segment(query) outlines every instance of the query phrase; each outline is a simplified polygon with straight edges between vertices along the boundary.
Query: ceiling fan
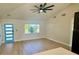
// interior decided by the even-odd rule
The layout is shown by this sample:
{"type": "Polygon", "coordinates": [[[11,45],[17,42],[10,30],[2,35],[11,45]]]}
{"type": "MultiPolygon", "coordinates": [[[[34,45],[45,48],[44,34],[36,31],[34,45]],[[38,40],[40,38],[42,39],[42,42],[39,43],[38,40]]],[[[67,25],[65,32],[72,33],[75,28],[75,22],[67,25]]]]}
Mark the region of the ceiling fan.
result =
{"type": "Polygon", "coordinates": [[[50,8],[55,6],[54,5],[46,6],[48,4],[46,3],[42,4],[38,5],[40,6],[35,5],[34,7],[38,9],[31,9],[35,11],[33,12],[38,12],[39,13],[44,12],[45,14],[47,10],[54,10],[50,8]]]}

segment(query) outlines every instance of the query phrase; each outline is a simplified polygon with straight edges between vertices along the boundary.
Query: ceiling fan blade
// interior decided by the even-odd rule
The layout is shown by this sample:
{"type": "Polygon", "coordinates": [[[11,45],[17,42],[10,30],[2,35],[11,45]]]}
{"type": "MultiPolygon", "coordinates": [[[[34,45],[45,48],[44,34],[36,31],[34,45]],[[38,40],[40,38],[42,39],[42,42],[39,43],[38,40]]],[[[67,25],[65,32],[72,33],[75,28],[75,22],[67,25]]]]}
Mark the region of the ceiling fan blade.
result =
{"type": "Polygon", "coordinates": [[[44,9],[47,10],[54,10],[52,9],[44,9]]]}
{"type": "Polygon", "coordinates": [[[40,13],[40,11],[39,10],[35,10],[31,13],[40,13]]]}
{"type": "Polygon", "coordinates": [[[42,6],[42,4],[40,4],[40,9],[42,6]]]}
{"type": "Polygon", "coordinates": [[[38,11],[36,11],[31,12],[34,13],[38,11]]]}
{"type": "Polygon", "coordinates": [[[39,7],[35,5],[34,7],[39,8],[39,7]]]}
{"type": "Polygon", "coordinates": [[[54,5],[50,5],[52,6],[45,7],[45,9],[52,7],[54,7],[54,5]]]}
{"type": "Polygon", "coordinates": [[[39,7],[40,11],[43,7],[43,6],[44,5],[40,4],[40,9],[39,7]]]}
{"type": "Polygon", "coordinates": [[[44,3],[43,6],[44,7],[48,4],[46,3],[44,3]]]}
{"type": "Polygon", "coordinates": [[[46,13],[46,10],[43,10],[44,13],[46,13]]]}

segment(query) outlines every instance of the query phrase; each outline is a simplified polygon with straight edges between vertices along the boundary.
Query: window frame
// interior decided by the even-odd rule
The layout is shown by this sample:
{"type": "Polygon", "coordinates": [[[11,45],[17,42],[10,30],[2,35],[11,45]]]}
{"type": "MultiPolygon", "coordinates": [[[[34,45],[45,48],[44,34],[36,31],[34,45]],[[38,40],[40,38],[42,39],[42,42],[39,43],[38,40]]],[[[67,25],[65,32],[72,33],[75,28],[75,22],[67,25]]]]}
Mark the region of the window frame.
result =
{"type": "Polygon", "coordinates": [[[40,24],[37,24],[38,28],[39,28],[38,32],[33,33],[31,32],[26,33],[26,29],[25,29],[27,24],[28,25],[30,26],[31,25],[36,25],[36,23],[32,23],[30,24],[28,23],[24,25],[24,33],[27,34],[39,34],[40,32],[40,24]]]}

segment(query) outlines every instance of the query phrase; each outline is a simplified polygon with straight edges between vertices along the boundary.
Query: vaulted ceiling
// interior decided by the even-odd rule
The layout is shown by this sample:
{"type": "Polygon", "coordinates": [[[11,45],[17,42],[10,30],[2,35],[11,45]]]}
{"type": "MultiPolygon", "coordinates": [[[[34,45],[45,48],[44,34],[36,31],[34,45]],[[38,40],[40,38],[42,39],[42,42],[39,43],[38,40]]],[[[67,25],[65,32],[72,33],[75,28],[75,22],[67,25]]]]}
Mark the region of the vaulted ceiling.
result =
{"type": "Polygon", "coordinates": [[[39,5],[40,3],[39,4],[35,3],[0,3],[0,18],[4,19],[3,18],[5,19],[8,18],[24,19],[25,19],[29,17],[31,17],[35,15],[41,15],[45,17],[49,17],[54,15],[58,13],[71,4],[67,3],[48,3],[48,5],[52,5],[52,4],[56,6],[52,7],[53,10],[51,11],[47,11],[47,13],[36,13],[38,12],[32,13],[34,12],[30,9],[35,9],[34,5],[39,5]]]}

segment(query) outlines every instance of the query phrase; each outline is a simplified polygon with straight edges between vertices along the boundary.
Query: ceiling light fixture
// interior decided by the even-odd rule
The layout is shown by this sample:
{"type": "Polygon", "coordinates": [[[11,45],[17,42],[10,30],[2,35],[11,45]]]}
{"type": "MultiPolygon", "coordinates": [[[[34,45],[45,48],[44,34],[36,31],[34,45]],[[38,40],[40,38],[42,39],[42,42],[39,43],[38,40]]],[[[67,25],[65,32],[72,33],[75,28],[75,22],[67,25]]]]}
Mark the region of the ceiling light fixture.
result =
{"type": "Polygon", "coordinates": [[[44,10],[40,10],[40,13],[44,12],[42,11],[44,10]]]}

